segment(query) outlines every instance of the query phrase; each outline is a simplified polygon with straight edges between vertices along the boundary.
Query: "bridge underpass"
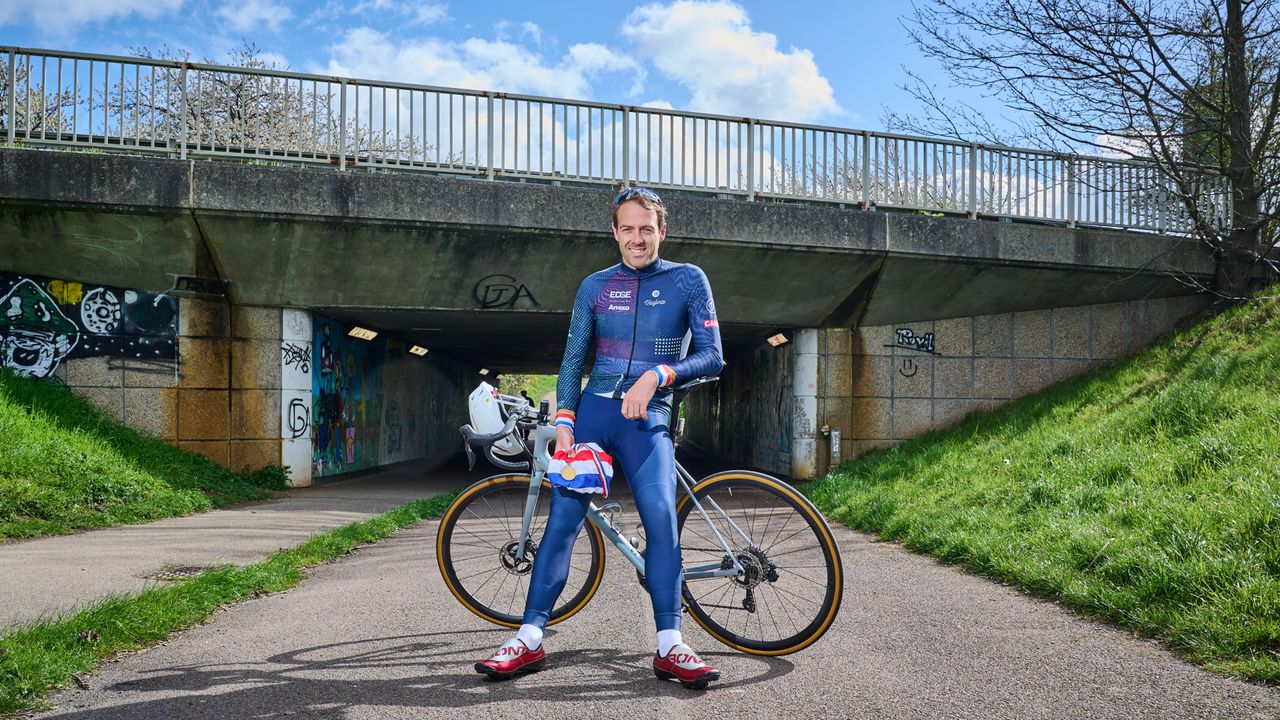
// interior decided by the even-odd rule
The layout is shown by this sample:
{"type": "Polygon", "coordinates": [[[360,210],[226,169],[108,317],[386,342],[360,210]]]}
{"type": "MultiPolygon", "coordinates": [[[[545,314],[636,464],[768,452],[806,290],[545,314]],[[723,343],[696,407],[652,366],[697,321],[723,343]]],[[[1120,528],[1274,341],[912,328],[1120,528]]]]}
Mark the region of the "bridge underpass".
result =
{"type": "MultiPolygon", "coordinates": [[[[10,150],[0,152],[0,234],[11,293],[17,278],[34,277],[47,293],[55,282],[109,287],[178,299],[172,370],[160,387],[146,387],[137,358],[60,367],[68,383],[129,418],[145,389],[168,404],[149,422],[178,441],[237,467],[275,457],[302,463],[321,441],[349,454],[349,427],[318,428],[328,401],[314,376],[302,382],[295,372],[305,351],[311,376],[330,370],[322,344],[356,323],[381,332],[385,368],[378,418],[360,429],[380,463],[409,459],[387,449],[413,433],[422,457],[452,448],[465,394],[483,367],[495,372],[555,372],[575,291],[582,276],[618,261],[608,226],[610,191],[592,188],[384,173],[349,173],[234,163],[10,150]],[[225,281],[224,296],[183,293],[175,275],[225,281]],[[413,344],[430,350],[425,361],[404,354],[413,344]]],[[[1138,348],[1201,306],[1169,268],[1209,278],[1213,260],[1194,244],[1164,235],[793,203],[700,197],[669,193],[670,231],[662,257],[701,265],[713,284],[730,366],[718,390],[690,403],[702,446],[742,463],[804,478],[821,471],[829,461],[951,423],[970,410],[988,408],[1138,348]],[[794,341],[776,349],[763,340],[781,329],[794,341]]],[[[326,475],[336,467],[312,463],[311,470],[326,475]]]]}

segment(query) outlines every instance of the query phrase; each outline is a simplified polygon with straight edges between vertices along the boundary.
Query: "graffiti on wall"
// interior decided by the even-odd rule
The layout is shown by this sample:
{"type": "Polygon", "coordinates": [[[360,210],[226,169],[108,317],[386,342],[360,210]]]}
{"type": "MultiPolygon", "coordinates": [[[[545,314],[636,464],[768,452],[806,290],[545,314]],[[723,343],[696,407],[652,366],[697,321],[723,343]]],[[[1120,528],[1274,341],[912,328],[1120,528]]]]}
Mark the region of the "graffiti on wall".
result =
{"type": "Polygon", "coordinates": [[[308,434],[311,428],[311,409],[303,398],[295,397],[290,400],[286,420],[287,428],[291,434],[289,439],[296,439],[304,437],[308,434]]]}
{"type": "Polygon", "coordinates": [[[282,356],[286,367],[293,367],[303,374],[310,372],[311,356],[311,347],[307,345],[291,342],[282,343],[282,356]]]}
{"type": "Polygon", "coordinates": [[[134,359],[147,362],[176,360],[177,305],[174,299],[162,294],[0,272],[0,364],[22,376],[40,379],[53,375],[65,359],[83,357],[102,357],[134,359]]]}
{"type": "MultiPolygon", "coordinates": [[[[895,328],[894,335],[894,343],[884,346],[912,350],[918,352],[933,355],[942,355],[935,348],[935,333],[929,332],[918,335],[910,328],[895,328]]],[[[899,360],[897,371],[902,377],[907,378],[913,377],[918,373],[919,369],[911,357],[904,357],[899,360]]]]}
{"type": "Polygon", "coordinates": [[[348,337],[342,323],[313,315],[314,351],[320,358],[312,377],[311,426],[314,476],[332,475],[373,466],[378,462],[382,421],[381,374],[386,342],[380,338],[371,342],[348,337]]]}
{"type": "Polygon", "coordinates": [[[502,274],[494,274],[481,279],[474,287],[473,294],[481,309],[514,308],[519,300],[527,300],[534,308],[541,305],[525,285],[517,281],[513,276],[502,274]]]}
{"type": "Polygon", "coordinates": [[[403,429],[399,405],[396,399],[390,399],[387,404],[386,417],[387,439],[387,451],[390,453],[399,453],[402,447],[403,429]]]}
{"type": "Polygon", "coordinates": [[[894,335],[894,344],[885,346],[914,350],[919,352],[937,355],[941,353],[936,352],[934,341],[934,333],[930,332],[917,335],[909,328],[896,328],[894,335]]]}

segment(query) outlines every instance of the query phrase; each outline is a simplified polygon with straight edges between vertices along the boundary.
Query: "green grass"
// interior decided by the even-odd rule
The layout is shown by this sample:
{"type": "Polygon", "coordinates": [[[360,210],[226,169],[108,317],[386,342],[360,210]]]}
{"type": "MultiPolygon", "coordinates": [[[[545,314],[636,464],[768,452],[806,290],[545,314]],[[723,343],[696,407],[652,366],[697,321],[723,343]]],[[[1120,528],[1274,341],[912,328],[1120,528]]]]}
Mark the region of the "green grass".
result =
{"type": "Polygon", "coordinates": [[[1209,319],[1132,358],[991,412],[972,415],[955,428],[863,456],[804,489],[829,516],[945,561],[999,579],[1156,638],[1211,669],[1259,681],[1280,683],[1280,390],[1280,303],[1260,300],[1209,319]]]}
{"type": "Polygon", "coordinates": [[[413,502],[379,516],[313,536],[298,547],[277,552],[263,562],[245,567],[228,566],[211,570],[173,586],[153,588],[134,595],[112,597],[93,604],[71,616],[8,630],[0,635],[0,715],[38,707],[48,690],[66,686],[76,674],[94,670],[102,660],[120,652],[147,647],[177,631],[204,621],[220,606],[266,593],[277,592],[296,585],[303,577],[302,570],[350,552],[356,547],[377,541],[426,518],[439,516],[457,494],[450,493],[413,502]]]}
{"type": "Polygon", "coordinates": [[[522,389],[527,391],[532,399],[535,409],[542,398],[549,392],[554,391],[558,376],[552,375],[504,374],[499,381],[499,389],[502,393],[512,395],[519,395],[522,389]]]}
{"type": "Polygon", "coordinates": [[[84,399],[55,384],[24,379],[0,369],[0,485],[0,538],[23,538],[71,532],[75,529],[133,523],[202,511],[238,502],[271,497],[271,491],[285,489],[284,469],[274,466],[254,473],[234,473],[202,456],[186,452],[107,418],[84,399]]]}

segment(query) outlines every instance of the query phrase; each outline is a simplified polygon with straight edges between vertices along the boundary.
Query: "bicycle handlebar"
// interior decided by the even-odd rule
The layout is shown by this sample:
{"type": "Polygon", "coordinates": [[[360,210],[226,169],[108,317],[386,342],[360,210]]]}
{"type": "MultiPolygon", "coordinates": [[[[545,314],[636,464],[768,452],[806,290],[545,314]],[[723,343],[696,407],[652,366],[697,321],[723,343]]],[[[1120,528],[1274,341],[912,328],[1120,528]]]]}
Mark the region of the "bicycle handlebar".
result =
{"type": "Polygon", "coordinates": [[[703,376],[693,378],[685,382],[671,388],[673,393],[685,393],[700,385],[712,383],[718,381],[719,376],[703,376]]]}
{"type": "Polygon", "coordinates": [[[493,451],[493,444],[511,435],[522,416],[520,412],[510,412],[502,430],[489,434],[478,434],[470,424],[465,424],[459,428],[464,440],[464,448],[468,461],[469,470],[474,468],[475,460],[475,453],[472,446],[476,445],[482,448],[486,458],[496,466],[512,470],[521,470],[526,469],[525,463],[513,463],[497,458],[493,451]]]}

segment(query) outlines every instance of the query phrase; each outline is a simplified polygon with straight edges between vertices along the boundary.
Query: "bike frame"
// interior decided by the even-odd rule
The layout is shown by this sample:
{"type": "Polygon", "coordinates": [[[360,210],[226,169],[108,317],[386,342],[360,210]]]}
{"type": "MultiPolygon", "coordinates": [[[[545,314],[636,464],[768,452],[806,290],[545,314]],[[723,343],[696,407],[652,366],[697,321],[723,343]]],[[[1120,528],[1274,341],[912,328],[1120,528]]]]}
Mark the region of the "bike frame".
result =
{"type": "MultiPolygon", "coordinates": [[[[675,462],[678,482],[712,532],[732,564],[725,568],[721,562],[682,569],[684,581],[720,577],[733,577],[745,575],[745,570],[725,538],[691,490],[696,481],[679,463],[675,462]]],[[[535,432],[534,445],[531,451],[531,481],[523,513],[520,540],[515,556],[524,557],[533,517],[540,491],[550,460],[549,448],[554,444],[555,430],[553,426],[538,425],[535,432]]],[[[618,507],[616,502],[600,506],[591,501],[586,514],[587,520],[597,527],[608,541],[643,575],[645,571],[645,560],[636,547],[603,514],[618,507]]],[[[743,542],[750,546],[751,540],[712,499],[708,498],[707,503],[743,542]]]]}

